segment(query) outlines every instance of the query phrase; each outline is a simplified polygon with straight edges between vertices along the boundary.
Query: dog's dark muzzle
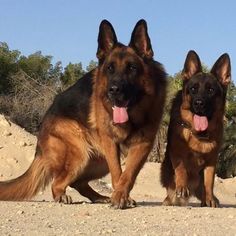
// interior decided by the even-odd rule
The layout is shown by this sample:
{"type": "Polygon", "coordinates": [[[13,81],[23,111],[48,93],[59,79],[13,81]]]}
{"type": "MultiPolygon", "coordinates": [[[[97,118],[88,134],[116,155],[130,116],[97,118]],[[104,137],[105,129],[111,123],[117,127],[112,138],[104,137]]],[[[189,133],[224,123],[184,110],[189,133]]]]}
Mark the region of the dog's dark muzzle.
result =
{"type": "Polygon", "coordinates": [[[211,118],[213,111],[214,107],[213,109],[213,104],[212,104],[208,101],[204,99],[200,98],[197,98],[193,100],[192,105],[192,111],[193,113],[198,115],[201,116],[208,116],[206,117],[211,118]]]}
{"type": "Polygon", "coordinates": [[[108,89],[108,96],[112,103],[117,106],[127,106],[127,103],[129,99],[127,85],[126,87],[124,83],[111,83],[108,89]]]}

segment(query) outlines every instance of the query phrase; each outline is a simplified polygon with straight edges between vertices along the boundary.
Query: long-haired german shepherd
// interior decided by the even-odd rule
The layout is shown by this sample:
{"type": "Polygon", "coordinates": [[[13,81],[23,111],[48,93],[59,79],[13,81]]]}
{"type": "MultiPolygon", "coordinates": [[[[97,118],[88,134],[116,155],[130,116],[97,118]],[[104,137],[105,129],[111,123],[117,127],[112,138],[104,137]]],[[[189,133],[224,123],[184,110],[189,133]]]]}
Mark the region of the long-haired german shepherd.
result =
{"type": "Polygon", "coordinates": [[[99,61],[98,67],[83,77],[74,85],[56,97],[52,105],[44,117],[38,137],[37,147],[34,161],[26,173],[16,179],[0,183],[0,200],[22,200],[32,198],[40,189],[45,187],[52,179],[52,191],[55,202],[72,203],[71,197],[65,194],[67,186],[73,187],[82,195],[88,198],[93,202],[109,202],[110,198],[101,195],[94,191],[88,184],[89,180],[97,179],[105,175],[110,171],[114,190],[111,199],[112,204],[118,208],[128,207],[134,203],[129,195],[137,175],[145,162],[153,144],[162,115],[166,91],[166,74],[161,64],[153,60],[153,53],[150,40],[148,35],[146,21],[140,20],[136,25],[132,34],[130,44],[126,46],[118,42],[114,29],[107,20],[101,22],[99,31],[97,57],[99,61]],[[122,172],[120,161],[121,152],[127,155],[125,170],[122,172]]]}
{"type": "Polygon", "coordinates": [[[223,129],[223,121],[226,97],[227,87],[230,81],[231,73],[230,59],[228,54],[224,54],[218,59],[209,73],[202,72],[202,68],[200,60],[198,56],[194,51],[190,51],[187,56],[182,74],[183,80],[183,89],[177,93],[172,105],[171,116],[168,132],[168,141],[165,159],[161,167],[161,180],[162,184],[167,190],[167,196],[162,204],[167,205],[187,205],[189,196],[194,195],[201,201],[201,206],[217,207],[219,203],[218,199],[214,196],[213,191],[215,168],[222,137],[223,129]]]}

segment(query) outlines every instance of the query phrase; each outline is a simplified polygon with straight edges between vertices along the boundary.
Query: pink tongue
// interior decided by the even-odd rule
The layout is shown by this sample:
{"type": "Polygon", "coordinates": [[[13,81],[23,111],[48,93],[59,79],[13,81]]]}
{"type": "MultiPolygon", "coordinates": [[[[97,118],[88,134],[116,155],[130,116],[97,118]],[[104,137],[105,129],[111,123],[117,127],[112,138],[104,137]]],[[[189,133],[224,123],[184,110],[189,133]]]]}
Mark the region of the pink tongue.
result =
{"type": "Polygon", "coordinates": [[[113,119],[114,123],[123,123],[127,122],[129,118],[128,117],[127,108],[123,107],[119,107],[115,106],[113,108],[113,119]]]}
{"type": "Polygon", "coordinates": [[[199,116],[195,114],[193,118],[194,127],[196,131],[205,131],[208,127],[208,120],[206,116],[199,116]]]}

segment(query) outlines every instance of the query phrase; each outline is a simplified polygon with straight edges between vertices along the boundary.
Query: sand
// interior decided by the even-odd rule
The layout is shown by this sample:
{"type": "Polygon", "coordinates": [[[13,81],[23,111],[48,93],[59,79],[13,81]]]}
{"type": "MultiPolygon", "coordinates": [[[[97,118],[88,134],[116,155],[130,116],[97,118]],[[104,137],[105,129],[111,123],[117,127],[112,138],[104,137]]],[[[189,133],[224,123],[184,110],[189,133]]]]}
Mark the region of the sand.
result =
{"type": "MultiPolygon", "coordinates": [[[[0,202],[0,235],[144,235],[211,235],[236,235],[236,178],[225,179],[215,178],[215,193],[221,203],[221,208],[214,209],[210,208],[200,208],[199,203],[195,198],[191,198],[190,206],[184,207],[165,207],[160,205],[165,196],[165,191],[160,184],[159,178],[160,164],[156,163],[146,163],[139,175],[131,194],[138,204],[136,208],[121,210],[112,209],[109,204],[91,204],[88,199],[82,197],[77,192],[70,188],[66,191],[73,197],[74,204],[70,205],[66,205],[58,203],[54,203],[51,195],[50,186],[43,192],[40,192],[35,198],[30,201],[20,202],[0,202]]],[[[0,181],[11,179],[23,174],[33,160],[34,156],[36,141],[36,137],[28,133],[23,129],[7,120],[4,116],[0,115],[0,181]]],[[[110,195],[112,191],[110,177],[109,175],[104,178],[92,183],[93,187],[103,194],[110,195]]]]}

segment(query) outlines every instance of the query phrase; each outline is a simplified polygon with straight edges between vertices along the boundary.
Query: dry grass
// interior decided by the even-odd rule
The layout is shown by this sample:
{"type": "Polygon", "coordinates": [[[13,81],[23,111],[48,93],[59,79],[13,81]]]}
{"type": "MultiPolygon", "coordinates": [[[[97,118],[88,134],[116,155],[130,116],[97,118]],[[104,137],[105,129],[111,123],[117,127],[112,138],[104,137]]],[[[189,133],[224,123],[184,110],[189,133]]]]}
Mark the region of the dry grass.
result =
{"type": "Polygon", "coordinates": [[[30,77],[22,71],[11,77],[11,82],[13,89],[12,93],[8,95],[0,95],[0,112],[8,116],[11,120],[24,128],[28,131],[35,134],[38,130],[41,121],[46,111],[52,102],[55,95],[56,94],[54,86],[47,82],[43,83],[39,83],[38,80],[30,77]]]}

